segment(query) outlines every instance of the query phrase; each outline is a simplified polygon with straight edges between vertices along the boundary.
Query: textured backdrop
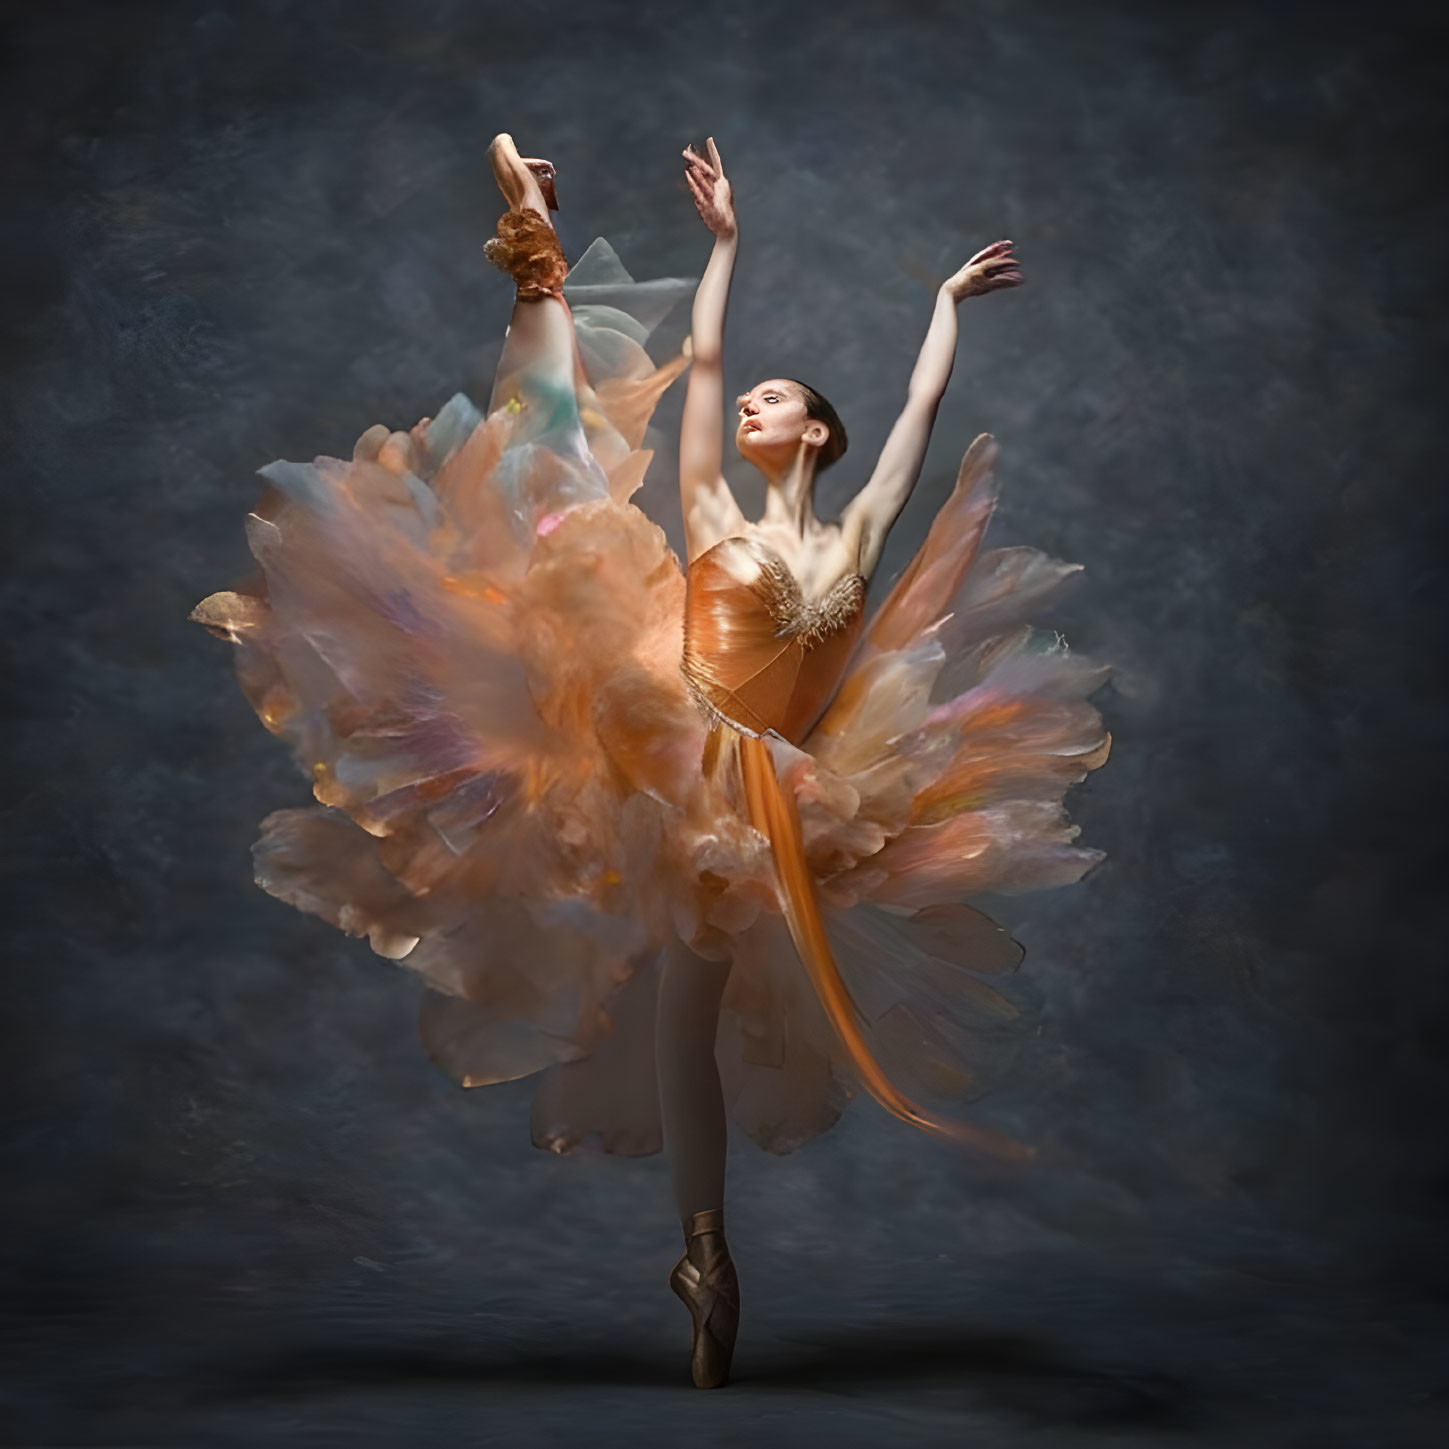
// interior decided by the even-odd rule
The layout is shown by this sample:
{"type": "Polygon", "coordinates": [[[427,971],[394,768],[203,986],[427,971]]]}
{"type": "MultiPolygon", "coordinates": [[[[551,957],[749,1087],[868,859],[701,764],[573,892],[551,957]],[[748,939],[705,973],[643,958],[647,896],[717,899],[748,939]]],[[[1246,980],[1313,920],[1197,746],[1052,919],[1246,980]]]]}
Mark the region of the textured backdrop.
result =
{"type": "MultiPolygon", "coordinates": [[[[1433,536],[1443,517],[1443,37],[1426,8],[1024,3],[687,5],[267,2],[9,5],[4,63],[5,386],[8,963],[4,1261],[13,1444],[483,1443],[1039,1443],[1199,1436],[1227,1443],[1407,1444],[1443,1425],[1446,1038],[1440,855],[1444,698],[1433,536]],[[822,503],[862,480],[898,406],[938,279],[986,241],[1014,238],[1030,284],[964,308],[960,354],[921,485],[890,543],[884,577],[916,547],[970,437],[990,429],[1004,448],[996,542],[1032,542],[1088,568],[1058,627],[1118,670],[1099,700],[1117,740],[1113,761],[1071,798],[1084,838],[1110,857],[1081,887],[1003,904],[1045,1005],[1044,1026],[990,1112],[1049,1153],[1051,1166],[997,1179],[862,1102],[825,1138],[783,1161],[737,1147],[729,1199],[747,1304],[737,1389],[702,1400],[685,1386],[686,1319],[663,1285],[677,1246],[661,1160],[553,1159],[528,1148],[527,1083],[464,1094],[431,1070],[413,1040],[417,985],[403,972],[252,888],[248,847],[263,813],[305,801],[307,786],[234,688],[228,650],[184,619],[192,603],[246,571],[242,524],[266,461],[346,453],[369,423],[407,427],[460,388],[484,399],[511,298],[480,252],[500,208],[483,155],[497,129],[557,163],[566,250],[606,234],[637,277],[698,273],[709,247],[680,178],[679,149],[713,132],[734,179],[744,235],[726,359],[731,385],[798,374],[832,397],[853,438],[822,503]]],[[[667,447],[644,500],[678,539],[667,447]]]]}

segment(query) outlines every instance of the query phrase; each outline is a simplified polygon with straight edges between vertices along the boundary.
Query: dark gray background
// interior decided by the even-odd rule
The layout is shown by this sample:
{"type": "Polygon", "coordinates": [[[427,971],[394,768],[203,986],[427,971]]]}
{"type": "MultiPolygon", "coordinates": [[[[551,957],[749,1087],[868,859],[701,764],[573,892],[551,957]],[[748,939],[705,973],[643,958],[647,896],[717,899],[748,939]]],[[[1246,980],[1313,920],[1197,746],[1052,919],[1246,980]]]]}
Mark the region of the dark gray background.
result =
{"type": "MultiPolygon", "coordinates": [[[[595,1443],[1166,1443],[1399,1445],[1444,1428],[1445,1031],[1441,574],[1431,544],[1443,511],[1442,36],[1427,8],[1013,3],[886,5],[271,3],[8,6],[4,88],[5,403],[8,955],[4,1275],[12,1442],[51,1445],[595,1443]],[[964,309],[961,353],[922,484],[890,545],[887,574],[917,545],[970,437],[989,428],[1004,446],[997,541],[1036,543],[1089,569],[1059,624],[1120,671],[1099,699],[1117,739],[1112,763],[1072,798],[1085,837],[1110,857],[1083,885],[1006,907],[1046,1006],[1043,1030],[990,1111],[1047,1152],[1047,1166],[1000,1180],[860,1103],[830,1135],[784,1161],[738,1147],[729,1199],[747,1309],[735,1388],[702,1398],[684,1383],[685,1319],[663,1282],[677,1250],[662,1161],[552,1160],[527,1146],[527,1084],[463,1094],[433,1072],[413,1043],[414,981],[250,886],[248,848],[261,814],[305,800],[307,787],[234,689],[227,649],[184,620],[190,604],[246,570],[241,523],[265,461],[345,452],[371,422],[408,426],[460,387],[484,397],[511,296],[479,251],[500,208],[483,155],[498,128],[558,163],[566,249],[607,234],[637,276],[697,273],[709,248],[678,175],[680,147],[713,131],[735,179],[744,237],[730,336],[731,383],[796,373],[833,398],[854,440],[823,501],[861,480],[898,404],[938,278],[996,236],[1015,238],[1030,285],[964,309]]],[[[645,497],[678,536],[667,468],[645,497]]]]}

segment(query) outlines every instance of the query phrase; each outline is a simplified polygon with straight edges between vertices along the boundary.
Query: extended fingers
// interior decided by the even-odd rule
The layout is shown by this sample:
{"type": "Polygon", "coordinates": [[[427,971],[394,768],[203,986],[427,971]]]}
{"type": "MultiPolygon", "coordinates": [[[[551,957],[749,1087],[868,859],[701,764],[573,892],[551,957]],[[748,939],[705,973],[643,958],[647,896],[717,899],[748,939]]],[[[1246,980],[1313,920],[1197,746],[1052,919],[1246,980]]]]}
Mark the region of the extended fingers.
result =
{"type": "Polygon", "coordinates": [[[984,294],[991,291],[1019,286],[1026,281],[1019,258],[1012,254],[1010,241],[1003,240],[981,250],[951,279],[949,285],[956,299],[984,294]]]}
{"type": "Polygon", "coordinates": [[[1021,285],[1025,280],[1020,261],[1012,252],[1013,243],[1009,240],[1001,240],[981,250],[967,266],[979,275],[983,289],[990,290],[1021,285]]]}
{"type": "Polygon", "coordinates": [[[1021,285],[1025,279],[1018,262],[1013,259],[1001,264],[982,269],[980,286],[987,290],[1021,285]]]}
{"type": "Polygon", "coordinates": [[[694,150],[692,146],[686,148],[682,154],[689,168],[700,175],[702,179],[715,180],[719,174],[715,166],[694,150]]]}
{"type": "Polygon", "coordinates": [[[967,266],[976,264],[1009,252],[1014,244],[1011,240],[999,240],[982,249],[968,260],[967,266]]]}
{"type": "Polygon", "coordinates": [[[707,137],[707,145],[710,161],[717,175],[723,175],[723,167],[719,152],[713,137],[707,137]]]}

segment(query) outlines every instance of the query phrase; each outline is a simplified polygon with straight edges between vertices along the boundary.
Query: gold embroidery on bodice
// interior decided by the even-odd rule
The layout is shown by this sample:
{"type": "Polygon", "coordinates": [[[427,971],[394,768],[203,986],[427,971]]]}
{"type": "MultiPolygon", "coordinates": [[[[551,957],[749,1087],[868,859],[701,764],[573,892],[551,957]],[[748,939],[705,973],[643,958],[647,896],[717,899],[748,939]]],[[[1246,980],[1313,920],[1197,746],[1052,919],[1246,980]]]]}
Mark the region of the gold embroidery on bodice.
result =
{"type": "Polygon", "coordinates": [[[859,635],[865,600],[865,579],[859,574],[846,574],[817,601],[806,600],[797,579],[776,551],[755,540],[736,538],[724,540],[695,559],[688,569],[682,674],[706,715],[752,736],[772,731],[797,744],[833,695],[859,635]]]}

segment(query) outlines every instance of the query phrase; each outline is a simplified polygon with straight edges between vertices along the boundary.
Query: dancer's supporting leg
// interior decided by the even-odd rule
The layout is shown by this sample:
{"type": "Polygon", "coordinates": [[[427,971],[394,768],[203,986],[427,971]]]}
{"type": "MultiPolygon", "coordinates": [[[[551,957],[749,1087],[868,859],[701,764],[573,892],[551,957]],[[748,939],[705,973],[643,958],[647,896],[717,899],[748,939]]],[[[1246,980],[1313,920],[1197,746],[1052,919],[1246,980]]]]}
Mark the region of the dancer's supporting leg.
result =
{"type": "Polygon", "coordinates": [[[729,971],[729,964],[705,960],[677,941],[666,953],[658,997],[656,1053],[664,1145],[669,1158],[676,1204],[681,1220],[703,1210],[723,1208],[727,1133],[725,1110],[715,1053],[720,1003],[729,971]]]}
{"type": "Polygon", "coordinates": [[[730,966],[701,958],[679,942],[666,955],[658,997],[656,1055],[664,1144],[670,1160],[675,1198],[684,1231],[686,1252],[671,1274],[671,1286],[690,1310],[694,1330],[691,1362],[692,1378],[698,1387],[718,1387],[727,1380],[739,1317],[739,1285],[725,1241],[723,1205],[727,1138],[725,1110],[715,1053],[719,1008],[730,966]]]}

